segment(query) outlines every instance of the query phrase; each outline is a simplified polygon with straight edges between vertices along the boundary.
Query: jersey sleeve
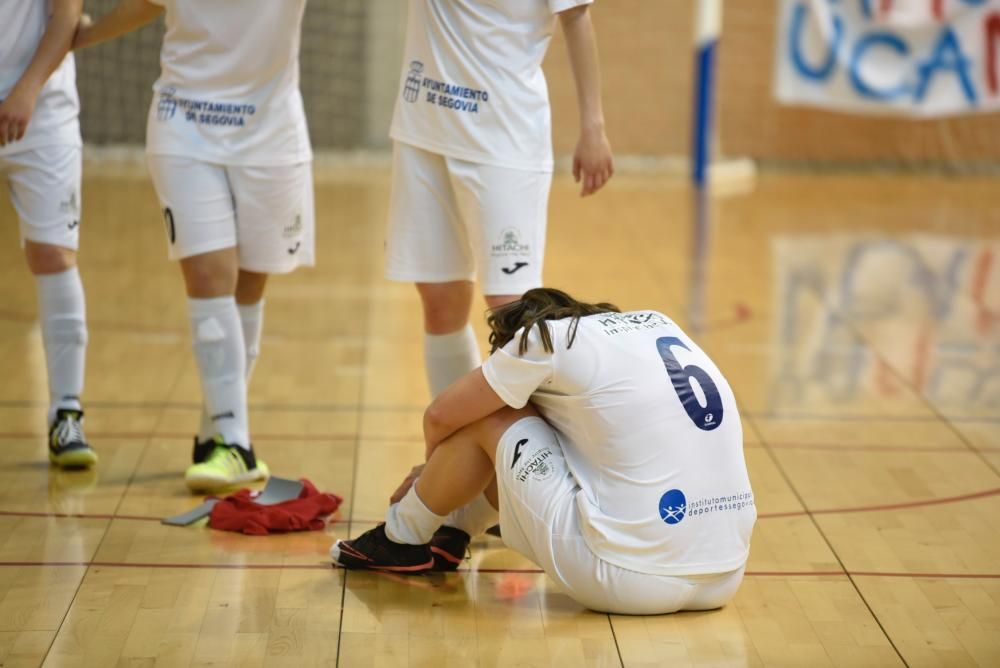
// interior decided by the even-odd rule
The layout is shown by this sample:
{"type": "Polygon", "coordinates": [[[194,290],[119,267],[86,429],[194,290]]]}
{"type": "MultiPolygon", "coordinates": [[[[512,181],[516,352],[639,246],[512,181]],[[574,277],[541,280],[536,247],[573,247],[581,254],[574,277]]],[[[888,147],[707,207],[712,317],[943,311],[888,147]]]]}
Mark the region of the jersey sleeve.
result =
{"type": "Polygon", "coordinates": [[[553,367],[552,354],[544,350],[538,330],[534,326],[528,336],[528,348],[522,356],[517,353],[523,329],[519,331],[508,344],[494,352],[483,364],[482,371],[489,385],[505,403],[513,408],[522,408],[527,404],[532,394],[545,382],[551,378],[553,367]]]}
{"type": "Polygon", "coordinates": [[[550,11],[555,14],[580,6],[592,4],[595,0],[548,0],[550,11]]]}

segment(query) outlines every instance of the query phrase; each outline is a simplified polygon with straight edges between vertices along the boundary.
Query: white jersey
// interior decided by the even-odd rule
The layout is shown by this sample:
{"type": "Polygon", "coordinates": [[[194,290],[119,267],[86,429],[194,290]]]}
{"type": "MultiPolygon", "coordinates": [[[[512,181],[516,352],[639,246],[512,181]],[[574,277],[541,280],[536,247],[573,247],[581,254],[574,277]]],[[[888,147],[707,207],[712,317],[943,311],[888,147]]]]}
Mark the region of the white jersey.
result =
{"type": "Polygon", "coordinates": [[[166,8],[166,32],[161,53],[161,75],[154,85],[155,94],[149,114],[146,151],[151,154],[181,156],[220,164],[266,166],[295,164],[311,160],[312,156],[299,82],[299,52],[305,0],[149,0],[166,8]]]}
{"type": "Polygon", "coordinates": [[[591,0],[410,0],[400,99],[396,105],[391,131],[392,138],[436,153],[468,161],[496,166],[550,172],[553,167],[550,108],[546,81],[541,66],[555,27],[555,14],[580,5],[591,4],[591,0]]]}
{"type": "MultiPolygon", "coordinates": [[[[79,100],[76,87],[76,73],[73,55],[69,54],[51,76],[41,91],[24,138],[0,148],[0,155],[7,155],[44,146],[58,145],[81,146],[79,123],[79,100]]],[[[5,99],[29,66],[48,26],[49,16],[49,0],[0,0],[0,100],[5,99]]]]}
{"type": "Polygon", "coordinates": [[[729,572],[745,564],[756,511],[743,453],[741,422],[732,390],[714,363],[670,319],[654,311],[589,316],[580,320],[572,346],[567,348],[571,319],[548,322],[555,352],[545,353],[537,328],[532,329],[526,354],[517,355],[521,333],[484,363],[483,372],[488,383],[508,405],[518,408],[530,401],[557,432],[571,472],[581,489],[576,498],[582,533],[592,551],[603,560],[624,568],[648,574],[681,575],[729,572]]]}

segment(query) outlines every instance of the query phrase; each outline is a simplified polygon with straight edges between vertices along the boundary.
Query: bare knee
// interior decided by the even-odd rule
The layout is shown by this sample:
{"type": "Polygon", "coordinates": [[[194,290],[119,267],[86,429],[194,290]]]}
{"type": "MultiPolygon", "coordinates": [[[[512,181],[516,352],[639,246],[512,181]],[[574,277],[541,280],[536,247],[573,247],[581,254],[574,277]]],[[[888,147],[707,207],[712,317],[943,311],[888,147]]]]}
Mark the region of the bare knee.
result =
{"type": "Polygon", "coordinates": [[[200,298],[204,299],[231,295],[235,293],[238,269],[235,249],[231,248],[219,251],[197,255],[182,259],[180,263],[186,286],[188,296],[192,298],[200,298]]]}
{"type": "Polygon", "coordinates": [[[268,277],[268,274],[246,271],[241,269],[238,273],[238,277],[235,291],[236,303],[243,305],[257,304],[263,297],[268,277]]]}
{"type": "Polygon", "coordinates": [[[68,270],[76,265],[76,252],[71,249],[49,244],[27,241],[25,245],[25,255],[29,269],[34,275],[40,275],[61,273],[68,270]]]}
{"type": "Polygon", "coordinates": [[[526,417],[538,417],[539,413],[529,402],[524,408],[516,409],[506,406],[474,423],[471,427],[476,433],[476,441],[492,461],[496,461],[496,449],[502,437],[513,424],[526,417]]]}
{"type": "Polygon", "coordinates": [[[432,334],[445,334],[461,330],[468,322],[473,296],[473,284],[469,281],[455,281],[442,283],[417,283],[416,286],[422,300],[425,332],[432,334]]]}

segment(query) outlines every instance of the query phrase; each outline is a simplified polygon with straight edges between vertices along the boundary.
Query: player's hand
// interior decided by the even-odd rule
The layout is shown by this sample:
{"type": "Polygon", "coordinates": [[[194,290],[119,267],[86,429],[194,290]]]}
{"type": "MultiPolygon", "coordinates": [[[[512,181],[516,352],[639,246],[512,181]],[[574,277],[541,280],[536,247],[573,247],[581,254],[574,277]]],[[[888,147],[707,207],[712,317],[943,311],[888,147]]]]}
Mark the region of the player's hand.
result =
{"type": "Polygon", "coordinates": [[[603,130],[597,128],[582,131],[573,157],[573,173],[575,181],[581,184],[581,196],[586,197],[596,192],[608,182],[614,173],[614,162],[611,146],[603,130]]]}
{"type": "Polygon", "coordinates": [[[421,464],[413,468],[404,480],[390,497],[390,504],[398,503],[407,493],[420,475],[425,465],[421,464]]]}
{"type": "Polygon", "coordinates": [[[34,110],[37,94],[29,91],[25,91],[16,86],[8,97],[0,103],[0,146],[5,146],[24,137],[34,110]]]}

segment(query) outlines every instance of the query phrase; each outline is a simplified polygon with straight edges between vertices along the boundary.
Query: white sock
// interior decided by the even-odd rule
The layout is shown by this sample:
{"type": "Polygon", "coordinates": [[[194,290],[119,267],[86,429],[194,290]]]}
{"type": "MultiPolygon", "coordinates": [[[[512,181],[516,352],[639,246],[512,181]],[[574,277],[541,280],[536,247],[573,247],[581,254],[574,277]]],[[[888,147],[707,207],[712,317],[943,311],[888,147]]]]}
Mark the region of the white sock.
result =
{"type": "Polygon", "coordinates": [[[468,323],[464,328],[455,332],[441,335],[425,334],[424,345],[426,374],[432,397],[438,396],[444,389],[467,373],[477,368],[481,363],[480,353],[473,329],[468,323]]]}
{"type": "Polygon", "coordinates": [[[40,320],[47,365],[50,402],[48,419],[50,424],[54,421],[57,410],[63,408],[79,410],[84,380],[87,335],[85,299],[81,279],[77,268],[73,267],[61,273],[36,276],[40,320]]]}
{"type": "Polygon", "coordinates": [[[468,504],[450,513],[443,522],[444,525],[459,529],[474,537],[483,533],[490,527],[498,523],[499,515],[498,511],[492,507],[484,494],[481,494],[468,504]]]}
{"type": "MultiPolygon", "coordinates": [[[[243,335],[245,354],[246,381],[248,386],[260,349],[260,344],[263,322],[263,315],[264,299],[254,304],[244,305],[237,304],[243,335]]],[[[198,437],[198,441],[205,441],[213,438],[217,431],[206,406],[203,401],[198,437]]]]}
{"type": "Polygon", "coordinates": [[[406,495],[397,503],[390,506],[387,512],[385,529],[387,537],[394,542],[407,544],[420,545],[428,543],[433,535],[445,520],[445,516],[437,515],[427,508],[417,494],[415,482],[406,495]]]}
{"type": "Polygon", "coordinates": [[[249,439],[246,400],[246,360],[242,329],[234,296],[206,299],[188,298],[194,354],[199,368],[205,405],[213,419],[213,432],[220,434],[227,443],[249,449],[249,439]]]}
{"type": "Polygon", "coordinates": [[[244,305],[237,304],[245,345],[246,375],[248,385],[260,352],[260,347],[263,323],[264,298],[254,304],[244,305]]]}

